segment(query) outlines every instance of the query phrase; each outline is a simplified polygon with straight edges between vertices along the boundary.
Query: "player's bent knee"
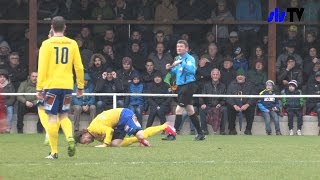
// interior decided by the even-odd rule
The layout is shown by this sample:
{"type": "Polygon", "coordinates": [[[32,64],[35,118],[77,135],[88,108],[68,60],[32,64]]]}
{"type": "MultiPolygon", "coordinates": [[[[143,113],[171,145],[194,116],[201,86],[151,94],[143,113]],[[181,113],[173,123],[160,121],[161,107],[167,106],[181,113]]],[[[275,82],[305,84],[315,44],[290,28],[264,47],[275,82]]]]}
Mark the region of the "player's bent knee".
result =
{"type": "Polygon", "coordinates": [[[182,115],[182,114],[184,110],[184,108],[178,105],[176,109],[176,112],[174,112],[178,115],[182,115]]]}
{"type": "Polygon", "coordinates": [[[121,139],[116,139],[111,142],[111,147],[120,147],[121,144],[123,140],[121,139]]]}
{"type": "Polygon", "coordinates": [[[143,130],[141,130],[137,131],[138,132],[134,135],[140,140],[141,139],[144,139],[143,130]]]}

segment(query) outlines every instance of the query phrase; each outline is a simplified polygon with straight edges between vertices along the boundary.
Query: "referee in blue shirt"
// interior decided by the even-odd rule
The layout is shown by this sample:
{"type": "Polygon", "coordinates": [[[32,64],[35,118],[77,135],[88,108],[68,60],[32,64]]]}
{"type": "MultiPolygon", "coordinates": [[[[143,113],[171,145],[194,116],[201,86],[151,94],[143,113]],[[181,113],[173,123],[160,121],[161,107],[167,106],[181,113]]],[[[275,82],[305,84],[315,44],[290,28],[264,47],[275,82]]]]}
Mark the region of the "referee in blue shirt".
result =
{"type": "MultiPolygon", "coordinates": [[[[205,136],[200,127],[200,123],[193,106],[193,100],[192,95],[196,92],[197,88],[196,79],[196,65],[195,60],[189,53],[188,55],[188,50],[189,46],[187,41],[183,40],[178,40],[176,47],[178,56],[172,65],[167,64],[165,69],[170,70],[171,74],[176,76],[176,83],[178,86],[177,93],[178,91],[178,104],[176,110],[176,117],[174,126],[177,130],[180,126],[182,121],[182,114],[185,108],[191,121],[196,129],[198,134],[195,138],[197,141],[205,139],[205,136]]],[[[163,140],[175,140],[175,136],[168,135],[167,137],[163,138],[163,140]]]]}

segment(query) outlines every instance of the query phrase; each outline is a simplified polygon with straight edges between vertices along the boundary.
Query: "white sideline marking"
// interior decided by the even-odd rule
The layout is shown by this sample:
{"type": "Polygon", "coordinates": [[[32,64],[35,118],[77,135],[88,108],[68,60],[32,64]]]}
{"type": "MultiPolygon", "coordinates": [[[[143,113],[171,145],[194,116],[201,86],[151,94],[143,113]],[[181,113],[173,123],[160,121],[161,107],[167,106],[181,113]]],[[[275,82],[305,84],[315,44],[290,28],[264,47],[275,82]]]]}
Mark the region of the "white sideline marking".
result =
{"type": "MultiPolygon", "coordinates": [[[[249,161],[219,161],[212,160],[208,161],[170,161],[147,161],[117,162],[91,162],[71,163],[65,163],[60,165],[68,165],[66,166],[73,165],[77,166],[98,165],[104,165],[110,163],[114,165],[129,164],[129,165],[144,164],[218,164],[268,164],[297,164],[301,163],[312,164],[319,164],[320,162],[320,161],[294,161],[296,160],[290,161],[257,161],[253,160],[249,161]]],[[[34,166],[47,166],[56,165],[56,163],[31,163],[27,164],[23,163],[19,164],[14,163],[16,164],[4,163],[6,164],[0,164],[2,166],[14,167],[15,166],[27,166],[25,165],[34,166]]],[[[55,161],[60,161],[58,160],[52,160],[55,161]]]]}

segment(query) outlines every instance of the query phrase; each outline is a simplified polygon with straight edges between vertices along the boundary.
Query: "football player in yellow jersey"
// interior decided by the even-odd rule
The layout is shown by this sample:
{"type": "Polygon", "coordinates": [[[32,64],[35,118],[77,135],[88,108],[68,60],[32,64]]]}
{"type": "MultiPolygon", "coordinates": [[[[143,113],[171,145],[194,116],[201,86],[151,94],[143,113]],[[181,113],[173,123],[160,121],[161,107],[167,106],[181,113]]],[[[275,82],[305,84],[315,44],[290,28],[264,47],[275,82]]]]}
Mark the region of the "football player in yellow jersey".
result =
{"type": "Polygon", "coordinates": [[[95,147],[106,147],[110,146],[115,147],[123,147],[131,145],[132,143],[139,142],[145,146],[151,146],[145,139],[159,132],[163,131],[167,134],[174,136],[176,136],[176,131],[172,126],[167,123],[158,126],[150,127],[144,130],[142,130],[141,126],[138,121],[136,116],[132,110],[125,108],[117,108],[115,109],[107,110],[98,115],[95,119],[93,119],[88,128],[81,131],[75,133],[75,139],[77,143],[83,144],[87,144],[91,143],[96,140],[104,143],[95,147]],[[136,137],[127,138],[123,138],[127,135],[133,135],[136,137]]]}
{"type": "Polygon", "coordinates": [[[70,110],[71,96],[73,89],[73,66],[76,74],[78,87],[77,96],[80,97],[83,95],[84,79],[84,71],[77,43],[73,40],[68,38],[63,35],[66,28],[64,17],[58,16],[52,19],[51,28],[53,32],[53,36],[42,43],[39,53],[37,92],[37,96],[39,100],[44,100],[44,108],[49,117],[49,119],[46,130],[49,136],[51,151],[50,155],[45,158],[51,159],[57,159],[58,149],[58,135],[59,125],[64,123],[66,128],[64,132],[68,140],[68,154],[70,157],[75,155],[75,142],[72,133],[72,125],[67,112],[70,110]],[[58,124],[58,117],[60,121],[58,124]]]}

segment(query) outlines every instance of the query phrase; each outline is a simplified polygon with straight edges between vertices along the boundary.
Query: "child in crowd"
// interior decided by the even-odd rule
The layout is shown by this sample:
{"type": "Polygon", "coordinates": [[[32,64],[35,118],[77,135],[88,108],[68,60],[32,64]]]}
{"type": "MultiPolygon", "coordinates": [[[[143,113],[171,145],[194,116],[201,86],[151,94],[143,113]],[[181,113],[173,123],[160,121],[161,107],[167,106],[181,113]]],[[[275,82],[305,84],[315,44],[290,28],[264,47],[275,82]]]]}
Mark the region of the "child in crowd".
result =
{"type": "MultiPolygon", "coordinates": [[[[142,113],[144,110],[144,97],[142,96],[127,96],[125,99],[125,107],[127,107],[134,112],[137,117],[138,120],[142,127],[142,113]]],[[[132,80],[129,84],[128,91],[128,93],[143,93],[144,91],[144,85],[141,81],[140,79],[140,75],[138,73],[134,73],[132,76],[133,79],[132,80]]]]}
{"type": "MultiPolygon", "coordinates": [[[[303,124],[303,120],[302,111],[304,103],[304,99],[302,98],[282,98],[282,104],[288,113],[288,118],[289,134],[290,136],[294,135],[293,128],[293,119],[295,114],[297,117],[297,126],[298,124],[297,131],[297,135],[300,136],[302,135],[301,129],[303,124]]],[[[281,94],[286,95],[300,95],[302,94],[301,90],[298,89],[298,84],[296,80],[292,80],[288,83],[288,87],[283,90],[281,94]]]]}
{"type": "MultiPolygon", "coordinates": [[[[278,115],[280,108],[278,100],[275,98],[269,97],[265,97],[267,98],[261,98],[258,102],[258,106],[262,113],[265,123],[265,127],[267,135],[271,135],[272,133],[271,122],[271,118],[274,120],[276,135],[281,135],[280,127],[279,122],[279,115],[278,115]]],[[[274,88],[275,85],[273,81],[272,80],[268,80],[265,84],[266,84],[266,88],[258,94],[263,95],[275,95],[274,88]]]]}

